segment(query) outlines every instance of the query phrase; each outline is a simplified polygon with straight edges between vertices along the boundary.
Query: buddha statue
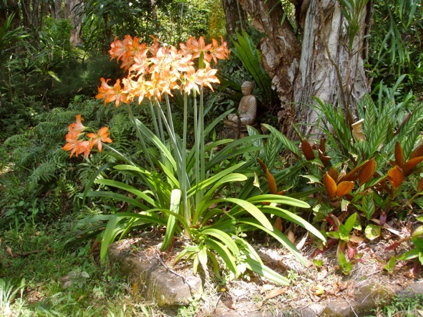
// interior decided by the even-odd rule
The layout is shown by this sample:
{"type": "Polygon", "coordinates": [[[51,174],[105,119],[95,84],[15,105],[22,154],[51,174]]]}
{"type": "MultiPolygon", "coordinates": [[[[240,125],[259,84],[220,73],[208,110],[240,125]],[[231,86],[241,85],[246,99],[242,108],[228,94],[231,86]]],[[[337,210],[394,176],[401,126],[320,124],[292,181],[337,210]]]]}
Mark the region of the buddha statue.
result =
{"type": "Polygon", "coordinates": [[[256,97],[252,94],[253,90],[253,85],[250,81],[245,81],[241,86],[242,93],[244,95],[241,100],[236,114],[229,114],[227,118],[224,121],[224,126],[228,128],[232,127],[240,130],[241,131],[245,130],[247,125],[253,125],[256,123],[257,109],[257,102],[256,97]]]}

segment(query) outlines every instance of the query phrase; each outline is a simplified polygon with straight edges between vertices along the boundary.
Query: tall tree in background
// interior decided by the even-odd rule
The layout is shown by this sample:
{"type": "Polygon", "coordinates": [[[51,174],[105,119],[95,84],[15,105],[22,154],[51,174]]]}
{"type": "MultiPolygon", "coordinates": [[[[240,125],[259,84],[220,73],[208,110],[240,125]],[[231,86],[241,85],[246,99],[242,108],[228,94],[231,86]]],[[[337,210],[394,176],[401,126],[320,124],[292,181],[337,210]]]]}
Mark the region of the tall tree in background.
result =
{"type": "MultiPolygon", "coordinates": [[[[367,0],[290,0],[295,8],[295,21],[289,21],[286,17],[286,12],[280,0],[238,0],[241,5],[251,15],[253,26],[258,30],[266,35],[259,44],[262,55],[262,62],[265,69],[272,78],[272,83],[278,94],[281,104],[281,109],[278,115],[282,124],[282,130],[291,138],[295,136],[293,123],[299,124],[301,132],[306,135],[318,133],[316,123],[318,119],[318,113],[311,105],[315,102],[313,96],[342,108],[346,115],[349,110],[354,115],[355,105],[365,93],[369,92],[369,86],[365,75],[363,57],[365,50],[365,37],[369,31],[370,17],[372,10],[372,2],[367,0]]],[[[285,2],[285,8],[290,4],[285,2]]]]}
{"type": "Polygon", "coordinates": [[[70,19],[72,25],[71,36],[71,42],[74,46],[80,42],[81,19],[78,19],[74,11],[74,7],[82,0],[0,0],[0,25],[4,24],[8,16],[14,14],[13,19],[13,25],[15,29],[22,25],[25,29],[34,31],[34,35],[36,35],[38,30],[43,26],[43,20],[48,16],[56,20],[66,19],[70,19]]]}
{"type": "Polygon", "coordinates": [[[234,38],[236,37],[236,31],[240,31],[244,28],[248,18],[247,13],[240,4],[237,0],[222,0],[222,3],[224,10],[226,18],[226,28],[227,34],[234,38]]]}

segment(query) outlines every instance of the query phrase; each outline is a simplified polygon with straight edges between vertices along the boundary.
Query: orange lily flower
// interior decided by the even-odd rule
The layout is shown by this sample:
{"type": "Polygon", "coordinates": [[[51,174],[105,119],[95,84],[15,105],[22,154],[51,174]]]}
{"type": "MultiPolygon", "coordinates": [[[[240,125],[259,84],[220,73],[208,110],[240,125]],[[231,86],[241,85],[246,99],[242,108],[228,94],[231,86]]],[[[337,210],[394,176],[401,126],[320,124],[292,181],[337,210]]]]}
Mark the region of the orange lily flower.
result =
{"type": "Polygon", "coordinates": [[[198,93],[200,92],[197,83],[197,72],[196,72],[194,67],[190,66],[184,75],[183,78],[184,85],[183,87],[183,91],[189,95],[190,93],[193,89],[198,93]]]}
{"type": "Polygon", "coordinates": [[[81,132],[87,128],[82,124],[83,118],[82,120],[81,115],[76,115],[76,122],[69,125],[68,130],[70,132],[77,132],[77,133],[81,132]]]}
{"type": "Polygon", "coordinates": [[[209,63],[206,63],[206,67],[198,70],[197,73],[196,80],[196,84],[202,87],[207,86],[212,90],[213,90],[213,88],[210,83],[218,83],[220,82],[218,78],[214,75],[217,73],[217,69],[211,69],[209,63]]]}
{"type": "Polygon", "coordinates": [[[119,106],[120,102],[129,103],[126,92],[122,89],[120,81],[120,79],[118,79],[113,87],[110,86],[106,83],[110,80],[108,79],[107,81],[102,78],[101,79],[102,83],[100,87],[98,89],[99,93],[96,96],[97,99],[103,99],[104,97],[104,104],[114,101],[117,108],[119,106]]]}
{"type": "Polygon", "coordinates": [[[204,56],[204,60],[205,60],[209,62],[212,58],[212,57],[209,52],[209,51],[212,46],[212,44],[205,45],[204,37],[202,35],[197,42],[196,38],[190,37],[185,45],[181,43],[180,45],[182,50],[186,53],[191,53],[193,59],[201,57],[200,56],[202,52],[204,56]]]}
{"type": "Polygon", "coordinates": [[[213,47],[210,52],[210,54],[212,57],[216,65],[217,63],[217,59],[229,59],[229,50],[227,47],[227,42],[225,41],[223,41],[223,37],[221,37],[221,39],[222,45],[218,46],[218,42],[216,39],[212,39],[212,47],[213,47]]]}
{"type": "Polygon", "coordinates": [[[97,147],[100,153],[102,150],[102,143],[110,143],[113,141],[108,137],[110,133],[109,131],[108,133],[108,127],[104,127],[100,129],[99,129],[97,133],[89,133],[88,132],[87,137],[91,138],[91,141],[88,143],[90,144],[89,146],[91,150],[95,144],[97,147]]]}
{"type": "Polygon", "coordinates": [[[82,141],[77,138],[81,135],[77,132],[71,131],[73,132],[69,132],[66,136],[66,141],[68,142],[62,149],[66,150],[67,151],[71,151],[70,156],[71,158],[75,153],[75,156],[77,156],[82,153],[83,153],[86,158],[89,154],[90,150],[88,141],[82,141]]]}

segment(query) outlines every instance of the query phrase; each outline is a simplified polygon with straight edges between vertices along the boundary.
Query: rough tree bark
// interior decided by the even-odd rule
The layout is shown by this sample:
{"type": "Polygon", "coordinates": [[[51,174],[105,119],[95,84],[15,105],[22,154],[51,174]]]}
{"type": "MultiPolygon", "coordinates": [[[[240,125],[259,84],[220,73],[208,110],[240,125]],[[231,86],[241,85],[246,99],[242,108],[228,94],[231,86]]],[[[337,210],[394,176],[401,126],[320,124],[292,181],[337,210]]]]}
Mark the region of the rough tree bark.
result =
{"type": "Polygon", "coordinates": [[[82,20],[80,16],[78,16],[76,10],[74,9],[76,5],[80,3],[80,1],[78,0],[66,0],[65,11],[64,15],[65,17],[70,19],[72,27],[71,31],[70,40],[71,45],[75,47],[76,45],[81,43],[82,41],[80,36],[81,32],[82,24],[82,20]]]}
{"type": "Polygon", "coordinates": [[[295,138],[293,123],[297,124],[304,135],[319,134],[317,123],[318,114],[312,106],[315,102],[314,97],[346,110],[347,108],[354,114],[356,104],[369,89],[364,70],[363,59],[364,37],[366,33],[366,18],[370,13],[370,6],[364,7],[360,15],[361,19],[351,50],[349,49],[348,22],[343,15],[339,1],[335,0],[302,0],[295,1],[297,24],[300,32],[296,34],[287,19],[281,25],[282,17],[284,12],[279,0],[238,0],[253,19],[253,26],[267,35],[260,43],[263,66],[270,76],[281,101],[281,110],[279,114],[282,125],[282,131],[291,138],[295,138]]]}
{"type": "Polygon", "coordinates": [[[248,17],[246,12],[237,0],[222,0],[222,3],[226,18],[226,28],[227,34],[234,38],[236,35],[236,31],[240,31],[245,27],[245,23],[248,17]]]}

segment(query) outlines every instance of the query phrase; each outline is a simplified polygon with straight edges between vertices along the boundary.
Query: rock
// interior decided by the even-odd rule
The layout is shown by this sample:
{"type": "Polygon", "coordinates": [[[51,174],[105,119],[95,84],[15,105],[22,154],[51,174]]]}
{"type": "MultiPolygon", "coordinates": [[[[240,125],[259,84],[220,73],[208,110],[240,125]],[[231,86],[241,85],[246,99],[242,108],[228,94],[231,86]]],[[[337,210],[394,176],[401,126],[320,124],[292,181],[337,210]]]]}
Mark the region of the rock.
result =
{"type": "Polygon", "coordinates": [[[301,317],[316,317],[320,316],[325,309],[326,307],[322,305],[318,304],[313,304],[308,307],[301,310],[301,317]]]}
{"type": "Polygon", "coordinates": [[[127,277],[129,282],[138,286],[136,288],[145,299],[153,301],[160,307],[174,307],[184,305],[188,305],[191,300],[202,293],[202,283],[200,277],[192,276],[182,277],[169,271],[159,260],[147,256],[143,256],[142,252],[138,254],[130,253],[128,247],[123,246],[125,242],[120,241],[109,246],[109,262],[114,270],[127,277]]]}

